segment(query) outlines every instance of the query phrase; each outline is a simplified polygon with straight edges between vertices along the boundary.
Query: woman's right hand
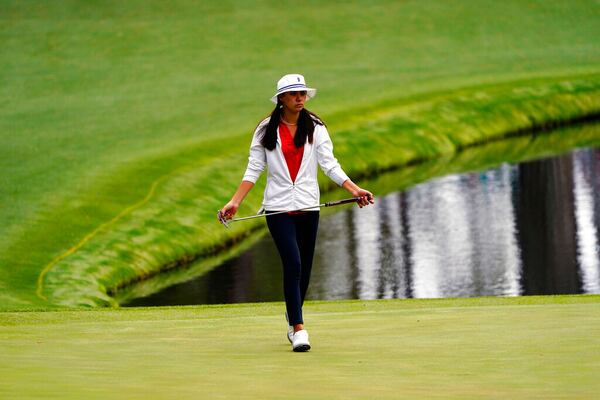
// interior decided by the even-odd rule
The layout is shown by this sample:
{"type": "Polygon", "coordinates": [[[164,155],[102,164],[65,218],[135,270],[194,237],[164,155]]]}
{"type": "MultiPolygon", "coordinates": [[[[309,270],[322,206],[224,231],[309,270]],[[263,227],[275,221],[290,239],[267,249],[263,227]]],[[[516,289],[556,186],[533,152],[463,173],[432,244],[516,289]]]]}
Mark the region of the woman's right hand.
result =
{"type": "Polygon", "coordinates": [[[229,202],[221,209],[219,214],[226,220],[232,220],[243,200],[247,194],[252,188],[255,184],[252,182],[243,180],[238,188],[236,192],[229,202]]]}
{"type": "Polygon", "coordinates": [[[230,220],[234,217],[240,205],[232,201],[229,201],[221,210],[221,212],[223,216],[226,220],[230,220]]]}

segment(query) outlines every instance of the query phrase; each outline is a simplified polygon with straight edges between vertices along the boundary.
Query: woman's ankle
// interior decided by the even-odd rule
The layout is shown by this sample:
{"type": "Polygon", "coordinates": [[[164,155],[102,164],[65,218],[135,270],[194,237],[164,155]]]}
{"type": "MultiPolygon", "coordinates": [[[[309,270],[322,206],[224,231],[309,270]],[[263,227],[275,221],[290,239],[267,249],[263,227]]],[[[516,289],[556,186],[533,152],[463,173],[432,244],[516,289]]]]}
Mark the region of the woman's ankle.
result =
{"type": "Polygon", "coordinates": [[[294,333],[304,329],[304,328],[303,324],[295,324],[294,327],[294,333]]]}

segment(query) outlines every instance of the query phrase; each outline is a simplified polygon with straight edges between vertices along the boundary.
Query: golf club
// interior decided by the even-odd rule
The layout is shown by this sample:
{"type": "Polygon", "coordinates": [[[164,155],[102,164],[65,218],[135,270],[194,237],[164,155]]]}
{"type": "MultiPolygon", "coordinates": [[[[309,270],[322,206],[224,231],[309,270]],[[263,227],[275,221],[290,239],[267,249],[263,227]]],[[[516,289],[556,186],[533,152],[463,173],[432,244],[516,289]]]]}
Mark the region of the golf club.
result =
{"type": "Polygon", "coordinates": [[[328,207],[351,203],[355,203],[359,201],[362,197],[355,197],[334,201],[328,202],[314,206],[304,208],[295,210],[287,211],[281,211],[269,213],[262,213],[250,216],[231,219],[232,220],[227,220],[221,210],[218,210],[217,216],[221,224],[228,228],[230,223],[239,221],[263,217],[270,215],[274,215],[291,212],[297,212],[311,210],[318,207],[328,207]]]}

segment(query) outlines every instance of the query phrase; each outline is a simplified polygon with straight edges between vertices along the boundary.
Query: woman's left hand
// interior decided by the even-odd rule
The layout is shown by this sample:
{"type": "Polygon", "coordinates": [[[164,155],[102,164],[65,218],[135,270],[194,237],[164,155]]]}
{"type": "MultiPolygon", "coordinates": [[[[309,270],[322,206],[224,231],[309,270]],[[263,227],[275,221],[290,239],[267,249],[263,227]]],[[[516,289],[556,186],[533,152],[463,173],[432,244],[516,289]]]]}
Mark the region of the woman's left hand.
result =
{"type": "Polygon", "coordinates": [[[360,198],[357,202],[360,208],[361,208],[370,204],[374,204],[374,197],[372,193],[364,189],[360,188],[359,188],[355,191],[354,196],[356,197],[360,197],[360,198]]]}
{"type": "Polygon", "coordinates": [[[348,179],[343,183],[342,187],[352,194],[352,196],[358,198],[357,203],[359,206],[361,208],[370,204],[374,204],[374,197],[372,193],[367,190],[361,188],[349,179],[348,179]]]}

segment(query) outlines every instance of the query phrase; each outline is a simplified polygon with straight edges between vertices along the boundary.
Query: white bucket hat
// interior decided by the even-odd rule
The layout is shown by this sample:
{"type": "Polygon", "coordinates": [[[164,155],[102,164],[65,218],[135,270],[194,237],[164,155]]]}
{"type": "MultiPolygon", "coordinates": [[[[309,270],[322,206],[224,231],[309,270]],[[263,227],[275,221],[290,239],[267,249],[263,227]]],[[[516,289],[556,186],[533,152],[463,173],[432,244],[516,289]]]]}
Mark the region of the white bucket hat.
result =
{"type": "Polygon", "coordinates": [[[303,76],[298,74],[289,74],[284,76],[278,81],[277,86],[277,91],[275,95],[270,99],[273,103],[277,104],[277,98],[280,94],[291,91],[307,91],[307,100],[312,99],[316,94],[317,89],[306,87],[305,80],[303,76]]]}

